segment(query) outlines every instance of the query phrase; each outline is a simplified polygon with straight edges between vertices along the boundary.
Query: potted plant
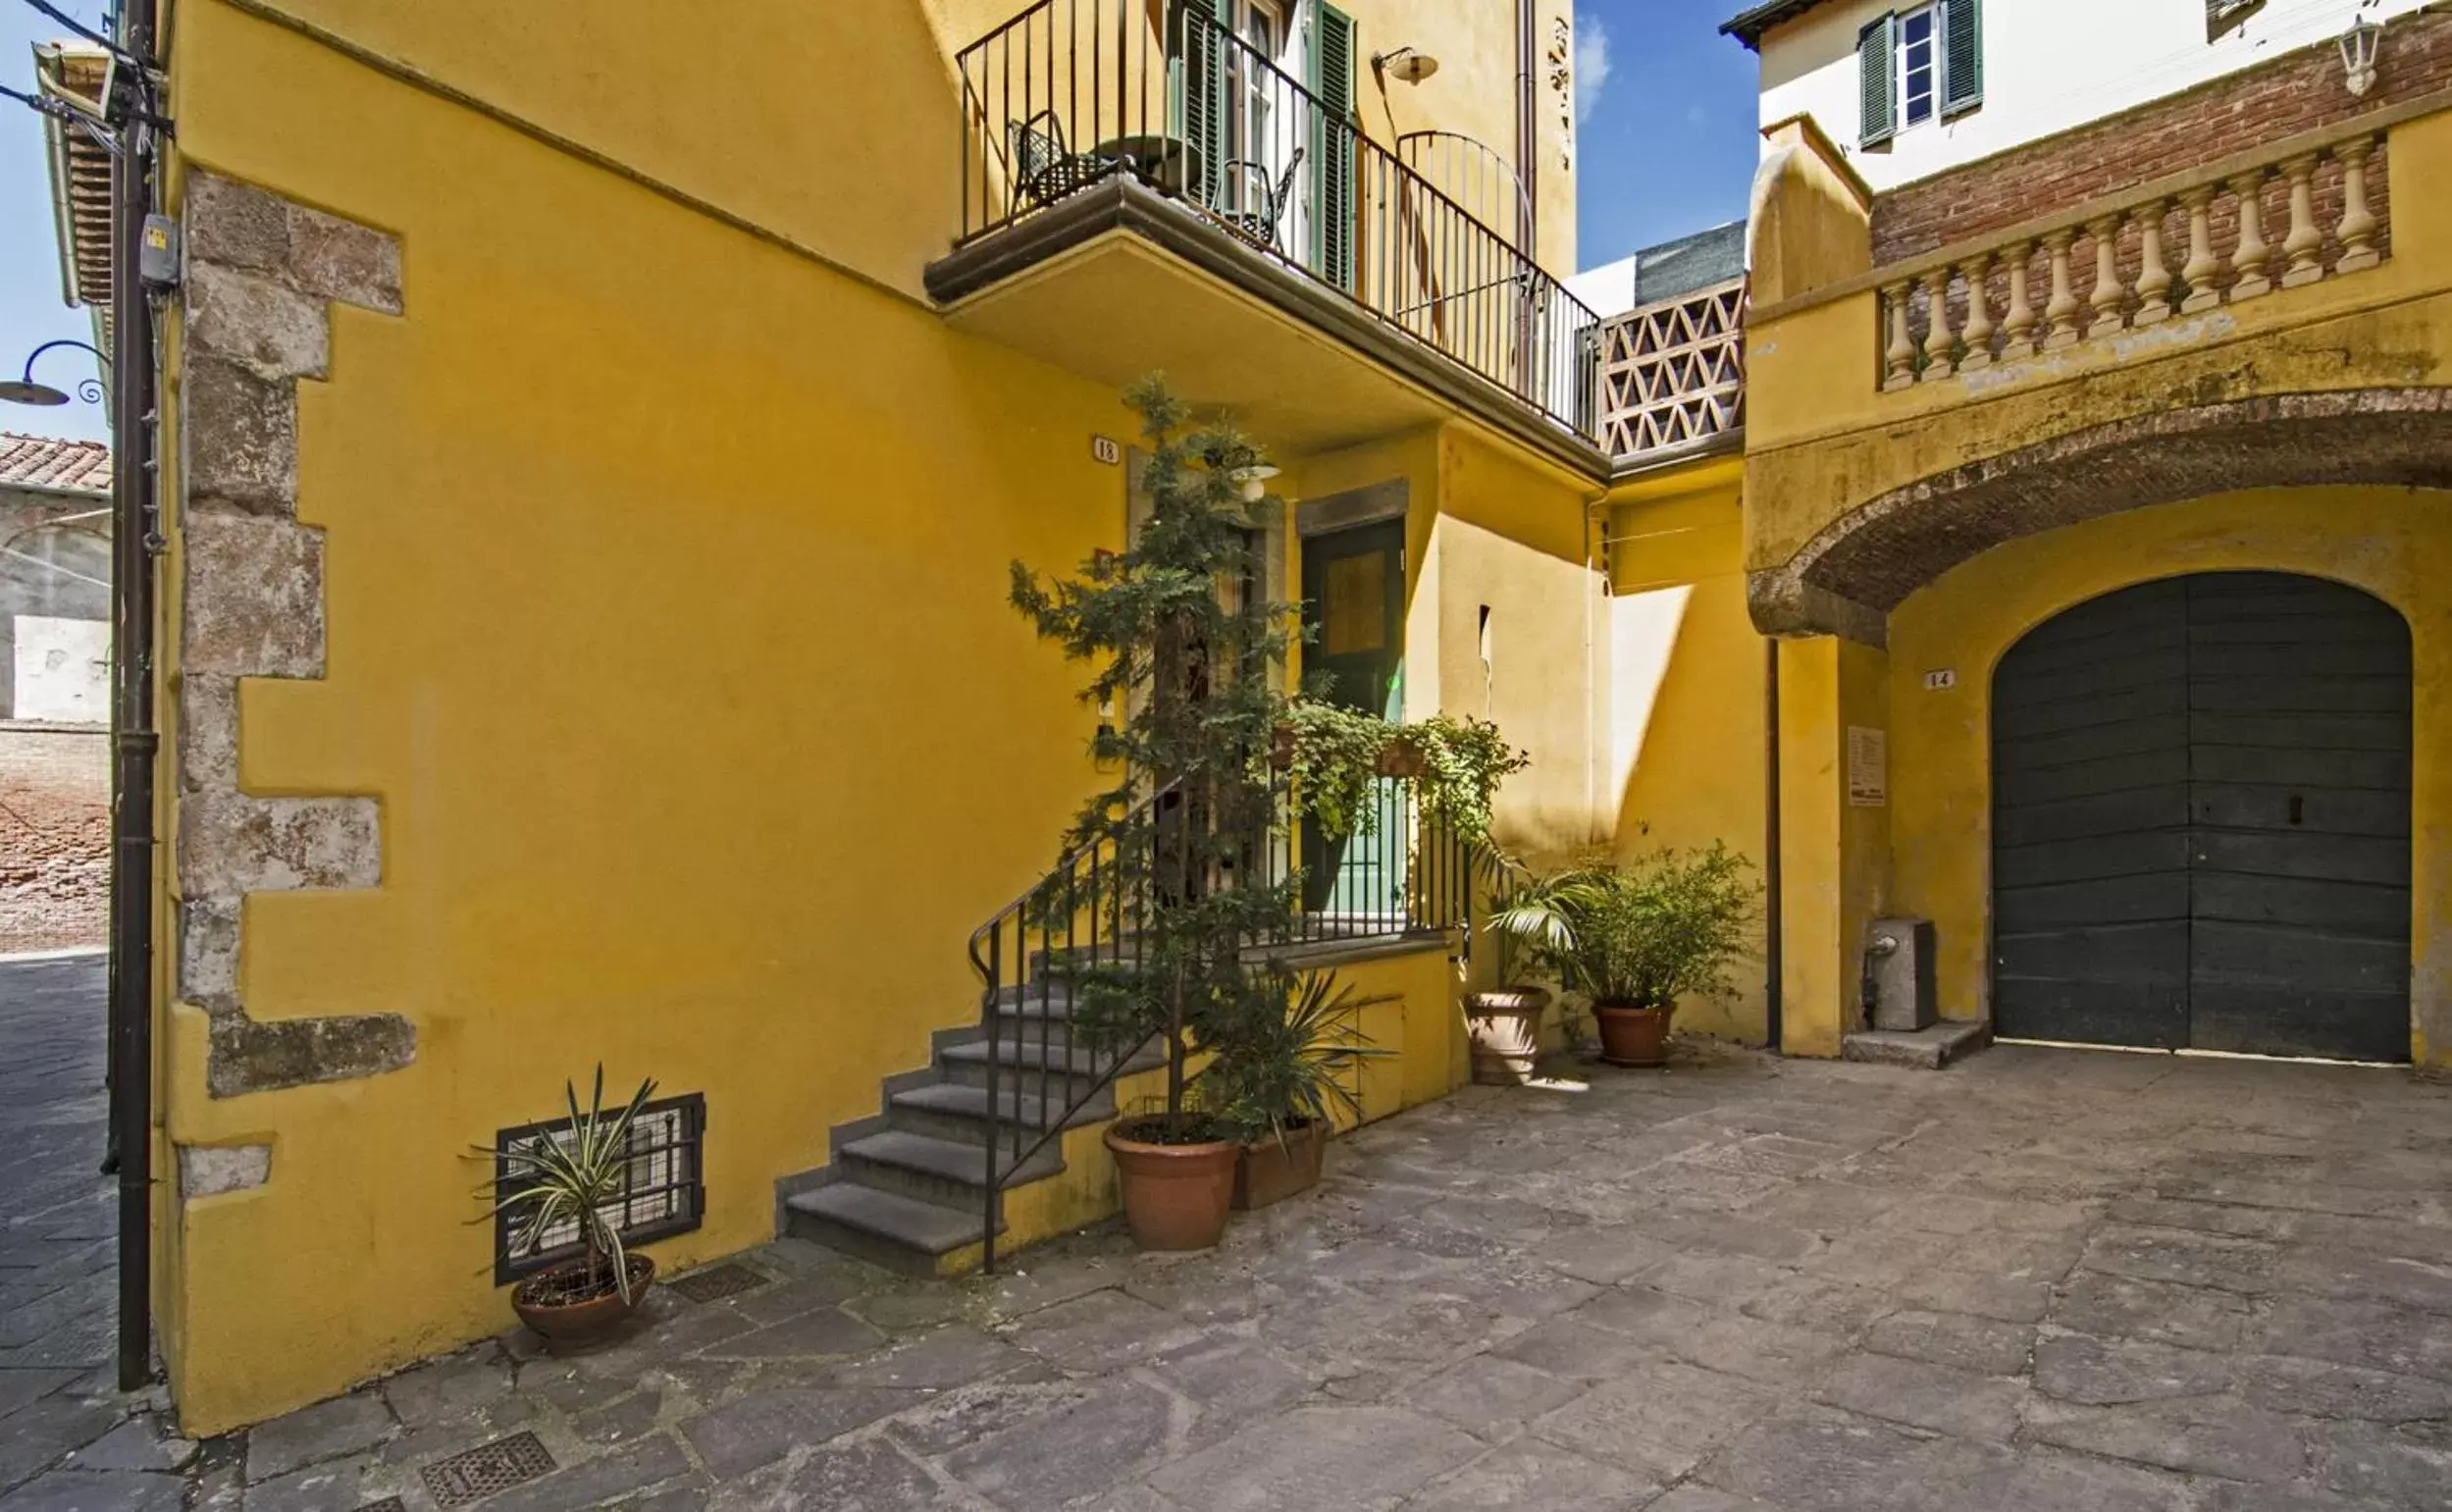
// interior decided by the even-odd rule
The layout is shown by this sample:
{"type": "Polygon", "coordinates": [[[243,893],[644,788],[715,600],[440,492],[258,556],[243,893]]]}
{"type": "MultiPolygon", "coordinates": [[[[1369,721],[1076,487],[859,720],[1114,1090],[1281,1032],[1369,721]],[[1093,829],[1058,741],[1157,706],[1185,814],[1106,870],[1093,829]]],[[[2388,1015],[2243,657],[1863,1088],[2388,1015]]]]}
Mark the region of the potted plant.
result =
{"type": "MultiPolygon", "coordinates": [[[[1544,987],[1521,980],[1518,969],[1529,954],[1520,948],[1518,936],[1500,927],[1516,889],[1531,878],[1526,868],[1493,847],[1475,851],[1476,870],[1490,880],[1494,915],[1487,926],[1497,945],[1497,987],[1466,992],[1463,1003],[1471,1051],[1472,1080],[1482,1085],[1520,1086],[1533,1079],[1539,1060],[1541,1026],[1552,996],[1544,987]]],[[[1553,918],[1542,926],[1553,931],[1563,927],[1553,918]]]]}
{"type": "Polygon", "coordinates": [[[1758,893],[1745,860],[1717,842],[1705,850],[1660,850],[1621,864],[1602,857],[1529,882],[1509,898],[1492,922],[1569,989],[1590,999],[1606,1064],[1653,1068],[1665,1064],[1665,1040],[1678,1000],[1690,994],[1725,996],[1735,991],[1727,970],[1744,950],[1758,893]]]}
{"type": "Polygon", "coordinates": [[[1282,665],[1298,620],[1297,606],[1241,595],[1225,602],[1216,584],[1264,579],[1259,545],[1279,499],[1246,499],[1236,478],[1263,464],[1262,454],[1225,423],[1183,434],[1190,411],[1153,380],[1132,390],[1150,452],[1142,476],[1151,510],[1125,550],[1092,556],[1071,579],[1045,584],[1021,562],[1013,565],[1012,602],[1046,638],[1098,668],[1082,692],[1085,703],[1130,711],[1092,736],[1092,758],[1123,778],[1086,803],[1067,835],[1067,850],[1098,846],[1116,858],[1066,905],[1122,919],[1135,944],[1122,958],[1073,970],[1075,1036],[1092,1051],[1118,1057],[1155,1039],[1164,1042],[1167,1085],[1163,1109],[1114,1122],[1107,1131],[1130,1233],[1144,1249],[1208,1248],[1223,1235],[1243,1142],[1236,1127],[1190,1094],[1189,1059],[1252,1007],[1255,985],[1242,947],[1291,930],[1296,880],[1254,877],[1245,861],[1282,839],[1265,753],[1290,710],[1269,672],[1282,665]]]}
{"type": "Polygon", "coordinates": [[[1359,1117],[1361,1104],[1346,1081],[1362,1061],[1390,1054],[1370,1044],[1357,1025],[1360,1010],[1390,1000],[1387,995],[1360,996],[1331,972],[1296,973],[1277,965],[1255,973],[1248,1013],[1222,1027],[1213,1043],[1217,1054],[1197,1078],[1204,1103],[1236,1131],[1242,1142],[1231,1203],[1235,1209],[1260,1209],[1317,1185],[1335,1110],[1359,1117]]]}
{"type": "Polygon", "coordinates": [[[514,1286],[511,1299],[515,1313],[533,1331],[557,1344],[583,1343],[600,1336],[631,1316],[655,1275],[652,1258],[627,1252],[618,1226],[605,1215],[620,1209],[628,1167],[635,1158],[628,1135],[639,1111],[652,1097],[653,1081],[644,1081],[625,1107],[609,1113],[603,1105],[603,1070],[599,1065],[589,1109],[579,1109],[573,1084],[565,1082],[570,1123],[567,1132],[541,1133],[504,1151],[479,1146],[479,1154],[496,1163],[496,1179],[482,1193],[495,1201],[488,1218],[508,1213],[514,1224],[512,1254],[536,1254],[547,1234],[564,1226],[575,1228],[582,1256],[525,1277],[514,1286]]]}

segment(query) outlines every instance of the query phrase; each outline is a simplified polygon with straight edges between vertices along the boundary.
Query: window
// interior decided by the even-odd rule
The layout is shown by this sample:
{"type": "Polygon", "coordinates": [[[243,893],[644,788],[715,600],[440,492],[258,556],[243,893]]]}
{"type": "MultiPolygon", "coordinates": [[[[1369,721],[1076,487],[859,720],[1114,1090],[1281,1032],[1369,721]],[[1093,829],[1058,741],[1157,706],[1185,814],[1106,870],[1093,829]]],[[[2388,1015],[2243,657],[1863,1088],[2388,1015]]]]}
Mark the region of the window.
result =
{"type": "Polygon", "coordinates": [[[1981,0],[1934,0],[1905,12],[1884,14],[1860,31],[1858,49],[1861,101],[1859,143],[1867,148],[1890,142],[1900,130],[1952,117],[1980,106],[1982,98],[1981,0]]]}
{"type": "MultiPolygon", "coordinates": [[[[622,1197],[602,1210],[620,1231],[625,1244],[644,1243],[699,1228],[703,1221],[704,1195],[702,1155],[705,1116],[703,1093],[652,1101],[641,1108],[628,1132],[629,1160],[622,1197]]],[[[495,1274],[497,1286],[580,1255],[583,1251],[575,1223],[546,1231],[537,1250],[512,1253],[521,1229],[517,1212],[500,1212],[495,1220],[495,1274]]],[[[572,1127],[567,1119],[498,1130],[495,1149],[501,1153],[543,1137],[566,1142],[572,1127]]],[[[506,1160],[497,1159],[495,1177],[497,1201],[518,1190],[506,1160]]]]}
{"type": "Polygon", "coordinates": [[[1900,17],[1898,51],[1900,116],[1904,126],[1910,127],[1928,122],[1934,116],[1939,80],[1939,61],[1936,51],[1934,8],[1928,6],[1900,17]]]}

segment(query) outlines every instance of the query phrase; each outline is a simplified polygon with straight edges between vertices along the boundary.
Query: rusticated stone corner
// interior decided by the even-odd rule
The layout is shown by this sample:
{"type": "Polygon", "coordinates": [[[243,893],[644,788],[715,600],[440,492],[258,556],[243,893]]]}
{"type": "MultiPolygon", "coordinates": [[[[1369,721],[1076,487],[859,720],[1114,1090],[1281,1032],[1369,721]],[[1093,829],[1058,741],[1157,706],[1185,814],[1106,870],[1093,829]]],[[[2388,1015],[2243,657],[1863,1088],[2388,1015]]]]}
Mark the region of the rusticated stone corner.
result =
{"type": "MultiPolygon", "coordinates": [[[[238,682],[249,677],[321,678],[326,670],[324,532],[297,521],[297,383],[327,377],[331,346],[329,305],[336,300],[391,315],[401,312],[399,245],[392,237],[205,171],[190,173],[184,198],[188,252],[181,386],[183,479],[177,839],[179,996],[209,1015],[207,1085],[217,1098],[379,1074],[414,1061],[415,1026],[391,1014],[261,1021],[247,1016],[242,996],[243,899],[251,893],[378,887],[382,877],[382,824],[376,798],[344,795],[258,797],[240,786],[238,682]]],[[[269,1148],[259,1169],[231,1152],[199,1151],[199,1181],[269,1173],[269,1148]]]]}
{"type": "Polygon", "coordinates": [[[223,1146],[182,1144],[177,1148],[181,1197],[183,1201],[260,1187],[269,1179],[272,1152],[270,1144],[258,1143],[223,1146]]]}

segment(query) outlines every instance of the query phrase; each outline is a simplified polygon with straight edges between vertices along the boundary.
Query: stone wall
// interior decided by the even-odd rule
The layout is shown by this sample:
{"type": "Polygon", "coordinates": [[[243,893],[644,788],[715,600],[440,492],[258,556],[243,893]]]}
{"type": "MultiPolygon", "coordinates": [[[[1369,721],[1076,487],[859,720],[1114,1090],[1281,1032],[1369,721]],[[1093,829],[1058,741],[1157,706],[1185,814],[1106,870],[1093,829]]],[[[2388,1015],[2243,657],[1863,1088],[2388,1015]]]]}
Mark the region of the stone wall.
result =
{"type": "Polygon", "coordinates": [[[179,535],[183,592],[178,643],[177,921],[179,998],[212,1016],[207,1087],[217,1098],[381,1073],[415,1058],[415,1026],[395,1014],[256,1020],[244,1010],[240,960],[247,893],[379,886],[382,869],[380,808],[373,797],[346,795],[255,797],[239,784],[239,681],[249,678],[320,679],[325,655],[324,532],[297,520],[297,384],[326,378],[330,343],[328,305],[335,300],[396,316],[401,311],[399,248],[392,237],[217,176],[196,171],[186,184],[188,255],[180,397],[184,495],[179,535]]]}
{"type": "MultiPolygon", "coordinates": [[[[2348,93],[2336,45],[2330,39],[2250,70],[1895,189],[1876,198],[1871,222],[1875,265],[1898,262],[2222,159],[2249,149],[2452,87],[2452,12],[2412,14],[2391,24],[2379,53],[2377,82],[2364,98],[2348,93]]],[[[2388,162],[2377,153],[2370,194],[2377,217],[2389,228],[2388,162]]],[[[2267,226],[2287,225],[2284,191],[2278,182],[2268,186],[2267,226]]],[[[2320,224],[2334,224],[2333,208],[2320,202],[2320,224]]],[[[2226,245],[2228,227],[2217,226],[2217,240],[2226,245]]]]}
{"type": "Polygon", "coordinates": [[[102,730],[36,727],[0,723],[0,954],[102,946],[107,938],[109,875],[109,736],[102,730]]]}

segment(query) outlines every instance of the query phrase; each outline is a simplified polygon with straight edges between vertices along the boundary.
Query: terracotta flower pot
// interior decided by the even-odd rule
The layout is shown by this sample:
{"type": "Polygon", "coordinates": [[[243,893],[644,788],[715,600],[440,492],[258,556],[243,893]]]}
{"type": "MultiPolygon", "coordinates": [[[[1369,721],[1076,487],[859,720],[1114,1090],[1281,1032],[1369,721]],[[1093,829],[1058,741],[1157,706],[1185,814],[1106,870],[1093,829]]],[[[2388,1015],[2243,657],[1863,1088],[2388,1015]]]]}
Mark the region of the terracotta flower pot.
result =
{"type": "Polygon", "coordinates": [[[1210,1248],[1220,1241],[1228,1216],[1241,1146],[1227,1139],[1188,1144],[1154,1144],[1131,1136],[1147,1121],[1111,1124],[1103,1138],[1115,1161],[1128,1228],[1137,1246],[1145,1250],[1174,1251],[1210,1248]]]}
{"type": "Polygon", "coordinates": [[[1657,1068],[1666,1065],[1666,1038],[1674,1009],[1670,1008],[1649,1008],[1625,1005],[1594,1004],[1594,1012],[1602,1047],[1600,1058],[1606,1064],[1623,1067],[1657,1068]]]}
{"type": "Polygon", "coordinates": [[[601,1336],[634,1314],[655,1275],[655,1264],[647,1256],[632,1253],[626,1257],[631,1289],[627,1302],[617,1288],[575,1300],[562,1300],[585,1270],[585,1261],[558,1266],[526,1278],[514,1287],[511,1300],[515,1313],[528,1328],[551,1343],[565,1345],[587,1343],[601,1336]]]}
{"type": "Polygon", "coordinates": [[[1400,779],[1418,779],[1426,775],[1428,768],[1427,758],[1421,749],[1400,738],[1383,748],[1378,759],[1377,770],[1381,777],[1400,779]]]}
{"type": "Polygon", "coordinates": [[[1551,995],[1539,987],[1508,987],[1466,995],[1464,1002],[1472,1052],[1473,1081],[1484,1085],[1519,1086],[1532,1078],[1539,1056],[1539,1029],[1551,995]]]}
{"type": "Polygon", "coordinates": [[[1242,1145],[1234,1179],[1231,1206],[1238,1211],[1263,1208],[1316,1186],[1321,1178],[1329,1129],[1325,1121],[1317,1121],[1286,1130],[1282,1141],[1272,1135],[1242,1145]]]}
{"type": "Polygon", "coordinates": [[[1296,734],[1292,724],[1278,724],[1273,729],[1270,756],[1270,764],[1273,769],[1280,772],[1290,770],[1293,764],[1296,749],[1296,734]]]}

